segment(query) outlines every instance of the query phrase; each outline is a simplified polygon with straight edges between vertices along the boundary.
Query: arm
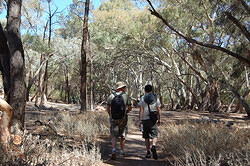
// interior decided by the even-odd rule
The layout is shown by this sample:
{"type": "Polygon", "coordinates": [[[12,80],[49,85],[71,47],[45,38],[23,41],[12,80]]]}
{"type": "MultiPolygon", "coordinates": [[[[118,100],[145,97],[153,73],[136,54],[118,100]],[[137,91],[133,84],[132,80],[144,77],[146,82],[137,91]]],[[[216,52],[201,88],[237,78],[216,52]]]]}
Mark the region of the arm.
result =
{"type": "Polygon", "coordinates": [[[132,109],[132,105],[131,98],[129,97],[127,97],[127,113],[129,113],[132,109]]]}
{"type": "Polygon", "coordinates": [[[109,105],[107,105],[106,110],[108,113],[110,117],[111,106],[109,105]]]}
{"type": "Polygon", "coordinates": [[[141,122],[143,117],[144,109],[144,107],[142,106],[140,106],[139,115],[139,122],[141,122]]]}
{"type": "Polygon", "coordinates": [[[159,126],[161,122],[160,117],[161,119],[161,110],[160,106],[158,107],[157,108],[158,121],[157,122],[159,126]]]}

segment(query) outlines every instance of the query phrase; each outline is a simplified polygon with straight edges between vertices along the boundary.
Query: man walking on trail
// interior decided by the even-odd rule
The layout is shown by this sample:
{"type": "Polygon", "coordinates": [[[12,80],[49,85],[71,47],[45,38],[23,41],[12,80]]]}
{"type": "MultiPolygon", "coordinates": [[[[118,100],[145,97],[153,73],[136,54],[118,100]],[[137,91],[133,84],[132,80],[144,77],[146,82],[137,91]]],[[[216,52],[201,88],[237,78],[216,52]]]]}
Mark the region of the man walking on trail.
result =
{"type": "Polygon", "coordinates": [[[156,95],[154,94],[153,93],[153,86],[151,85],[146,85],[144,91],[145,89],[145,95],[141,97],[140,104],[139,102],[140,108],[139,117],[140,125],[143,125],[143,138],[145,139],[145,143],[147,152],[145,157],[147,158],[151,158],[151,153],[156,161],[158,158],[157,152],[156,150],[156,146],[158,134],[158,125],[160,125],[160,113],[161,111],[160,106],[160,102],[156,95]],[[152,139],[152,144],[150,143],[150,139],[152,139]]]}
{"type": "Polygon", "coordinates": [[[112,154],[111,159],[115,160],[116,158],[116,141],[120,136],[120,153],[123,157],[124,155],[125,137],[127,133],[127,126],[128,118],[127,113],[132,109],[131,105],[131,101],[126,93],[126,84],[123,82],[116,82],[115,92],[111,94],[108,98],[107,103],[107,112],[109,113],[110,119],[110,129],[112,148],[112,154]]]}

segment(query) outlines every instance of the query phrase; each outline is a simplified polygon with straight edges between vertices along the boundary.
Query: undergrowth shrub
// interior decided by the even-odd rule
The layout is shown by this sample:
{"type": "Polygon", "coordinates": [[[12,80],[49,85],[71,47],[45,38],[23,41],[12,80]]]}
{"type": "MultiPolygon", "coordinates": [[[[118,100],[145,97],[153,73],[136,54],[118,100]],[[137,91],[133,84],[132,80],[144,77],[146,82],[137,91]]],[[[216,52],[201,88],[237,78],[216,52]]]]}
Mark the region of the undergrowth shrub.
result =
{"type": "Polygon", "coordinates": [[[248,157],[250,153],[250,130],[248,129],[233,128],[229,128],[221,124],[195,124],[185,123],[179,125],[172,123],[162,127],[161,133],[161,137],[163,148],[163,152],[173,157],[175,161],[175,165],[185,165],[190,166],[194,165],[201,166],[223,165],[224,161],[226,164],[233,165],[248,164],[249,166],[249,161],[248,157]]]}
{"type": "Polygon", "coordinates": [[[109,123],[108,116],[105,114],[93,112],[87,112],[80,115],[71,115],[68,113],[64,113],[54,118],[52,122],[47,123],[53,127],[58,135],[50,134],[45,135],[36,133],[37,136],[24,132],[22,144],[18,147],[11,145],[8,152],[4,152],[0,146],[0,166],[10,166],[8,165],[17,166],[51,166],[60,165],[64,166],[75,165],[88,166],[97,165],[101,165],[101,155],[97,146],[96,147],[97,136],[101,134],[107,134],[109,131],[109,123]]]}
{"type": "Polygon", "coordinates": [[[7,153],[1,151],[1,156],[0,165],[3,166],[10,166],[8,165],[15,166],[48,166],[61,165],[65,166],[72,165],[80,165],[85,166],[96,165],[100,165],[101,161],[101,156],[99,152],[99,149],[95,146],[89,150],[84,144],[79,148],[68,150],[68,146],[60,146],[62,147],[54,146],[57,142],[47,139],[42,140],[37,136],[33,136],[30,134],[26,134],[22,137],[24,138],[21,147],[15,147],[17,148],[11,147],[7,153]]]}
{"type": "Polygon", "coordinates": [[[76,115],[71,115],[67,113],[66,113],[59,115],[58,120],[55,126],[55,127],[59,133],[62,133],[68,135],[78,135],[82,137],[87,141],[93,141],[98,135],[107,134],[109,133],[109,119],[107,114],[103,113],[89,112],[85,112],[87,113],[76,115]]]}

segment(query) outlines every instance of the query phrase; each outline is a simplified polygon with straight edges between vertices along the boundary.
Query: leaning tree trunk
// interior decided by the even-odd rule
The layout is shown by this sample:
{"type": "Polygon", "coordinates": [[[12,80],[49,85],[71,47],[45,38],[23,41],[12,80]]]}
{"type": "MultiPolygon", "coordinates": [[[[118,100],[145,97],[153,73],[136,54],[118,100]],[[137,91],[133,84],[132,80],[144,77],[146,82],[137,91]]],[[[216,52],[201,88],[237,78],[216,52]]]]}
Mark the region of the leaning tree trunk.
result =
{"type": "Polygon", "coordinates": [[[10,99],[9,104],[13,107],[14,111],[14,119],[21,123],[21,126],[24,127],[24,123],[26,98],[25,73],[24,75],[24,71],[25,69],[24,52],[23,47],[21,39],[20,30],[21,16],[21,12],[22,0],[9,0],[7,6],[8,7],[7,14],[7,37],[10,53],[10,99]]]}
{"type": "Polygon", "coordinates": [[[83,36],[81,50],[81,62],[80,66],[81,68],[80,72],[81,80],[80,90],[81,106],[81,113],[85,112],[87,109],[87,54],[89,53],[88,46],[88,24],[89,6],[90,0],[86,0],[85,5],[85,9],[83,25],[83,36]]]}
{"type": "Polygon", "coordinates": [[[9,99],[10,95],[9,93],[10,87],[10,54],[9,49],[7,43],[7,39],[5,35],[1,23],[0,26],[0,69],[2,74],[4,90],[5,99],[9,104],[10,97],[9,99]]]}

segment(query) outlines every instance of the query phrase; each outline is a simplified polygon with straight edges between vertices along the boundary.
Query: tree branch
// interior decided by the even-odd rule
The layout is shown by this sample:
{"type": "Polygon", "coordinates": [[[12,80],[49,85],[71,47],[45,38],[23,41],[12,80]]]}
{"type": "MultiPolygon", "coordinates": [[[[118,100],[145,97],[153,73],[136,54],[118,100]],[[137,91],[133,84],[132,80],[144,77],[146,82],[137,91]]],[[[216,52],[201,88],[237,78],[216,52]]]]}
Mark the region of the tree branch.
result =
{"type": "Polygon", "coordinates": [[[233,22],[241,31],[250,42],[250,33],[245,26],[240,23],[239,20],[238,20],[233,16],[232,15],[230,12],[225,12],[225,13],[229,20],[233,22]]]}
{"type": "Polygon", "coordinates": [[[249,15],[250,13],[250,8],[247,3],[243,0],[237,0],[240,1],[242,5],[248,13],[249,15]]]}
{"type": "Polygon", "coordinates": [[[227,54],[237,59],[242,62],[243,62],[249,66],[250,66],[250,60],[236,53],[222,47],[215,45],[201,42],[194,39],[186,36],[180,32],[176,30],[173,26],[170,25],[168,21],[159,14],[154,8],[150,0],[147,0],[152,9],[149,9],[150,13],[160,19],[164,24],[178,35],[185,39],[187,42],[192,43],[205,47],[213,49],[218,50],[227,54]]]}

